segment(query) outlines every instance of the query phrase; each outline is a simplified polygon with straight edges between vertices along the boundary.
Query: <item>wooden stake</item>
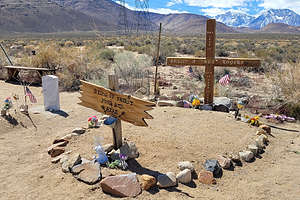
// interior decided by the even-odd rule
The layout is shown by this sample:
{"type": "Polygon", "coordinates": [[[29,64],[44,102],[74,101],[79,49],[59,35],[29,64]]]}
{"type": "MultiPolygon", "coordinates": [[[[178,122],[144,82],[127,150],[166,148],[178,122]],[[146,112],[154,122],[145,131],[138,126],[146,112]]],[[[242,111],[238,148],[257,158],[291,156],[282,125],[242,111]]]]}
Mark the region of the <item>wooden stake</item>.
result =
{"type": "MultiPolygon", "coordinates": [[[[115,123],[115,127],[112,129],[113,133],[113,142],[114,148],[115,150],[119,149],[122,145],[122,130],[121,121],[122,120],[118,119],[117,120],[115,123]]],[[[109,89],[110,89],[114,91],[118,91],[119,87],[118,83],[118,79],[116,75],[109,75],[108,78],[109,85],[109,89]]]]}
{"type": "Polygon", "coordinates": [[[157,86],[157,81],[158,65],[160,53],[160,47],[161,35],[162,27],[162,23],[160,23],[159,35],[157,49],[156,65],[155,74],[155,78],[154,91],[154,95],[158,95],[157,86]]]}

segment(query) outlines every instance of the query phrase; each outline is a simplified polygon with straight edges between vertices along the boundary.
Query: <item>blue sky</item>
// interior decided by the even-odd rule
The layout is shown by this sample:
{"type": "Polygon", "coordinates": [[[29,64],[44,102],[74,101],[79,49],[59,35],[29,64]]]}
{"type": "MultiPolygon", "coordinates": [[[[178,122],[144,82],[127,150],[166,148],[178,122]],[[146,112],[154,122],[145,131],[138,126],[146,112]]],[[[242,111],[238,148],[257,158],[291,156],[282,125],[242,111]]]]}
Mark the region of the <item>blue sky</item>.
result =
{"type": "MultiPolygon", "coordinates": [[[[300,0],[238,0],[149,0],[150,11],[164,14],[175,13],[192,13],[204,15],[214,16],[225,13],[227,11],[235,11],[245,13],[252,15],[257,16],[262,12],[271,8],[278,9],[282,9],[286,8],[294,11],[300,15],[300,0]]],[[[135,2],[134,0],[126,0],[127,7],[134,8],[135,2]]]]}

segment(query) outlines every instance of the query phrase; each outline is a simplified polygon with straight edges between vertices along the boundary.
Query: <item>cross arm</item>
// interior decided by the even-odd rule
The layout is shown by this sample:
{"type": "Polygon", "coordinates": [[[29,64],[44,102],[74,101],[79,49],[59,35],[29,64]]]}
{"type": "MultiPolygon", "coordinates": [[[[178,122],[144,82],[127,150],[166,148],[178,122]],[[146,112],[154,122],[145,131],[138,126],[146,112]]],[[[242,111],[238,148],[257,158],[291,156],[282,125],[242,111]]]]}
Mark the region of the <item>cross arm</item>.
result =
{"type": "Polygon", "coordinates": [[[246,58],[215,58],[214,66],[227,67],[259,67],[261,65],[261,61],[260,59],[246,58]]]}
{"type": "Polygon", "coordinates": [[[220,58],[210,59],[202,58],[182,57],[168,57],[167,60],[167,65],[170,66],[188,66],[186,65],[193,66],[204,66],[208,64],[213,64],[214,66],[227,67],[258,67],[262,64],[260,59],[246,58],[220,58]]]}
{"type": "Polygon", "coordinates": [[[188,65],[199,66],[203,66],[207,64],[206,59],[204,58],[198,58],[182,57],[168,57],[167,60],[167,65],[170,66],[184,66],[188,65]]]}

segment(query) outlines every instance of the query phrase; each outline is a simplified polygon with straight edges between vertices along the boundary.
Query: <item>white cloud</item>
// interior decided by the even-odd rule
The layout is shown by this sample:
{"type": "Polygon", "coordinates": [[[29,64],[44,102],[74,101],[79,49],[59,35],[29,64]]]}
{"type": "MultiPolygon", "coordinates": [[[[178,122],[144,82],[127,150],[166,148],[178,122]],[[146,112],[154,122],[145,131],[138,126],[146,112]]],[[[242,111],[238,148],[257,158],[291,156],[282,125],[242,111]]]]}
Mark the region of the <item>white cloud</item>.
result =
{"type": "Polygon", "coordinates": [[[158,13],[163,14],[172,14],[185,13],[189,13],[188,11],[184,11],[174,10],[166,8],[159,8],[155,9],[149,9],[150,12],[158,13]]]}
{"type": "Polygon", "coordinates": [[[204,9],[201,9],[201,10],[205,15],[215,17],[216,15],[223,14],[227,11],[226,10],[218,8],[208,8],[204,9]]]}
{"type": "Polygon", "coordinates": [[[259,6],[264,8],[267,9],[272,9],[270,8],[277,9],[290,9],[298,13],[300,13],[300,0],[261,0],[259,6]]]}
{"type": "Polygon", "coordinates": [[[188,4],[190,6],[206,7],[223,8],[230,8],[236,6],[244,6],[245,4],[246,3],[250,1],[244,0],[209,0],[184,0],[184,3],[188,4]]]}
{"type": "Polygon", "coordinates": [[[168,2],[167,5],[168,7],[172,6],[176,4],[182,4],[183,2],[183,0],[172,0],[168,2]]]}
{"type": "MultiPolygon", "coordinates": [[[[167,8],[158,8],[154,9],[150,8],[149,11],[152,12],[162,14],[173,14],[186,13],[190,13],[187,11],[183,11],[175,10],[167,8]]],[[[131,10],[142,10],[140,9],[136,9],[138,8],[128,5],[130,4],[125,3],[125,7],[131,10]]],[[[117,1],[115,2],[119,4],[122,5],[120,2],[121,1],[117,1]]]]}

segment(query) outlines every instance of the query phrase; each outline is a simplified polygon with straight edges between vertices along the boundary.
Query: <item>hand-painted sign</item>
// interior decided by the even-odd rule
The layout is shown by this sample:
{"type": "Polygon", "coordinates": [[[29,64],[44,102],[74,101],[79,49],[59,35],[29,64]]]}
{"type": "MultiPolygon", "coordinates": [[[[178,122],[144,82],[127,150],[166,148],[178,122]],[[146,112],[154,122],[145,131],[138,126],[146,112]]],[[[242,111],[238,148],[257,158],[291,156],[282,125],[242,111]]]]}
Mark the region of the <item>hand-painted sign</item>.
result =
{"type": "Polygon", "coordinates": [[[144,119],[153,119],[153,117],[145,111],[152,110],[156,103],[145,101],[129,95],[124,95],[105,88],[85,81],[81,81],[82,85],[81,86],[81,97],[78,98],[82,101],[78,104],[86,107],[91,108],[105,114],[118,118],[122,120],[133,124],[137,126],[148,126],[144,119]]]}

